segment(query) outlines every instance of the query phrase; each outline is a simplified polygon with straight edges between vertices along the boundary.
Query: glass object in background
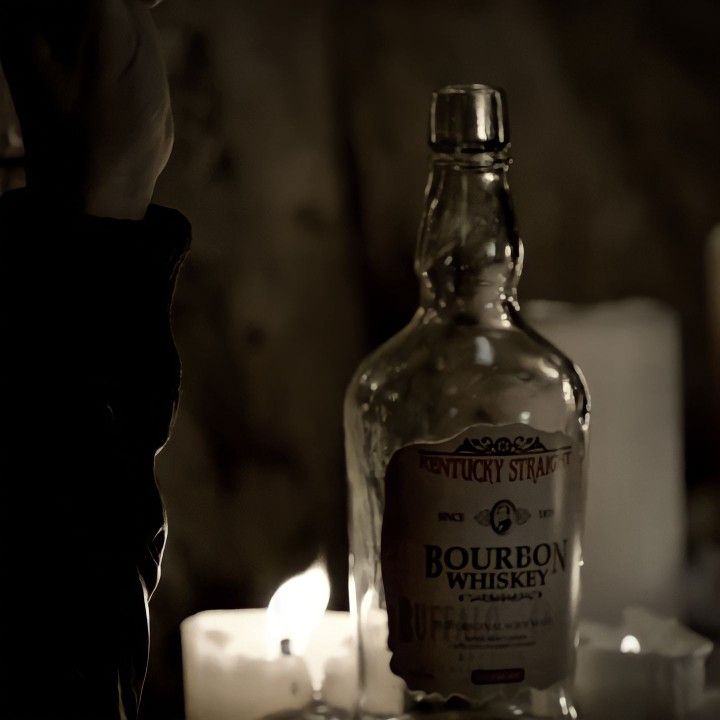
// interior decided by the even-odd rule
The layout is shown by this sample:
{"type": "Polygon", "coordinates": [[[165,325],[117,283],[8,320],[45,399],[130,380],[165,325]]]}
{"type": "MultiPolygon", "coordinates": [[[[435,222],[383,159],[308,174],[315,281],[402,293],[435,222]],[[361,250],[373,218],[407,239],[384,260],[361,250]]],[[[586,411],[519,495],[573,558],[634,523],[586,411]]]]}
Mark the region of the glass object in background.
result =
{"type": "Polygon", "coordinates": [[[576,716],[568,691],[574,664],[589,405],[584,383],[573,363],[522,321],[515,291],[522,265],[522,246],[516,228],[508,184],[508,126],[503,92],[483,85],[446,87],[432,97],[430,139],[433,156],[415,264],[421,287],[420,306],[410,324],[361,364],[348,390],[345,407],[346,446],[351,498],[351,565],[359,617],[361,697],[360,712],[364,717],[409,714],[485,718],[555,718],[576,716]],[[372,682],[380,659],[371,649],[386,622],[392,671],[406,682],[403,706],[388,712],[375,706],[372,682]]]}

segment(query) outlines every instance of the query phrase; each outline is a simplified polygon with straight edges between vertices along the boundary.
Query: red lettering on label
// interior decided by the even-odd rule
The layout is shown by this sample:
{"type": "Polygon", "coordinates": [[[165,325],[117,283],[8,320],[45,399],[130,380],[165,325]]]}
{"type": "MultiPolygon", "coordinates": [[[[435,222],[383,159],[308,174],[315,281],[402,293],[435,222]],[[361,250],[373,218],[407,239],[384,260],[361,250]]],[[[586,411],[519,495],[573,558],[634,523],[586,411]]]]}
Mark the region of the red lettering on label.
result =
{"type": "Polygon", "coordinates": [[[523,681],[525,676],[525,672],[523,668],[510,668],[508,669],[482,670],[478,669],[472,671],[471,676],[471,682],[476,685],[499,684],[517,683],[523,681]]]}

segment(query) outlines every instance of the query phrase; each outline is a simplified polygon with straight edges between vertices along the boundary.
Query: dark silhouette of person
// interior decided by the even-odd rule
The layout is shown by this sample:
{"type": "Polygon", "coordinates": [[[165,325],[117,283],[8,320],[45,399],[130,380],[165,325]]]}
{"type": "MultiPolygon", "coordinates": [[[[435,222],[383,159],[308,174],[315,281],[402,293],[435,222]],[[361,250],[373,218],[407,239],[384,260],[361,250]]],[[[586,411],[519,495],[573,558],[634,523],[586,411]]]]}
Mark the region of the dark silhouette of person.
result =
{"type": "Polygon", "coordinates": [[[0,5],[0,56],[21,124],[25,146],[27,187],[0,196],[0,472],[3,582],[0,597],[0,716],[3,720],[50,719],[132,720],[137,717],[148,652],[148,602],[158,581],[165,536],[164,510],[154,479],[154,456],[166,439],[178,396],[180,365],[171,334],[169,312],[177,270],[189,245],[190,227],[180,213],[149,204],[172,147],[172,122],[168,90],[148,3],[137,0],[1,0],[0,5]]]}

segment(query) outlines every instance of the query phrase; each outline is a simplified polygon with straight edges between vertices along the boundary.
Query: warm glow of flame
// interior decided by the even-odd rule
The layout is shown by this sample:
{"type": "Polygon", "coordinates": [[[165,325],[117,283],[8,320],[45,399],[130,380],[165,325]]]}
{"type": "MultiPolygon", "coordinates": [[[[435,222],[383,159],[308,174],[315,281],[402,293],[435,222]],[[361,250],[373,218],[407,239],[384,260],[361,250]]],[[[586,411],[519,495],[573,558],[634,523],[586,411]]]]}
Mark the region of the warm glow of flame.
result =
{"type": "Polygon", "coordinates": [[[271,599],[268,607],[269,653],[271,657],[276,657],[281,652],[281,643],[289,639],[289,652],[294,655],[303,655],[313,633],[321,623],[330,598],[330,584],[324,562],[318,561],[304,572],[289,579],[280,586],[271,599]]]}
{"type": "Polygon", "coordinates": [[[621,653],[639,654],[641,651],[641,646],[639,640],[635,636],[631,635],[626,635],[622,640],[620,645],[620,649],[621,653]]]}

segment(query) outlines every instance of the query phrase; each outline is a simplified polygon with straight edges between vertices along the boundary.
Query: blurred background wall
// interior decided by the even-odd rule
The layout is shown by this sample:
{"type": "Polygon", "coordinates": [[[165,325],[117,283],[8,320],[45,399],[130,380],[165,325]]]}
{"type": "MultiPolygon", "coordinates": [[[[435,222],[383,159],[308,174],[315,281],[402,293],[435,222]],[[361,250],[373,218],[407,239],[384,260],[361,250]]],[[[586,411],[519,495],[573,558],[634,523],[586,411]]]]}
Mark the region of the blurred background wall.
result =
{"type": "Polygon", "coordinates": [[[331,570],[336,608],[347,603],[344,475],[341,416],[343,390],[360,358],[408,320],[417,302],[412,257],[427,168],[426,121],[430,91],[449,82],[489,82],[509,92],[515,166],[511,178],[527,256],[520,297],[588,302],[635,295],[657,298],[678,310],[684,328],[687,476],[696,485],[717,475],[706,296],[704,245],[712,227],[720,221],[720,56],[718,4],[707,0],[676,2],[536,2],[312,1],[168,0],[157,11],[174,97],[177,137],[174,155],[158,187],[159,202],[180,208],[194,223],[194,246],[177,291],[173,322],[184,365],[184,391],[174,435],[158,462],[171,528],[161,587],[153,603],[154,645],[146,698],[146,717],[181,717],[178,623],[201,608],[264,606],[280,581],[324,553],[331,570]]]}
{"type": "Polygon", "coordinates": [[[345,494],[341,419],[343,390],[360,358],[403,325],[415,309],[417,294],[412,258],[427,168],[426,125],[431,90],[446,83],[485,82],[503,86],[509,95],[515,165],[511,179],[527,257],[520,297],[589,302],[639,295],[659,299],[677,312],[683,329],[686,469],[691,501],[691,546],[720,536],[717,453],[719,404],[712,388],[720,387],[708,299],[718,279],[708,273],[704,244],[720,217],[720,7],[714,0],[597,2],[370,0],[354,3],[341,0],[166,0],[156,12],[171,81],[176,123],[175,152],[158,186],[158,202],[180,208],[194,223],[194,245],[177,290],[173,323],[184,366],[184,390],[173,437],[158,461],[159,480],[168,508],[170,531],[162,584],[152,603],[153,647],[144,707],[147,719],[175,720],[183,715],[178,623],[186,616],[206,608],[264,606],[279,583],[323,554],[331,571],[334,607],[346,607],[345,494]]]}

